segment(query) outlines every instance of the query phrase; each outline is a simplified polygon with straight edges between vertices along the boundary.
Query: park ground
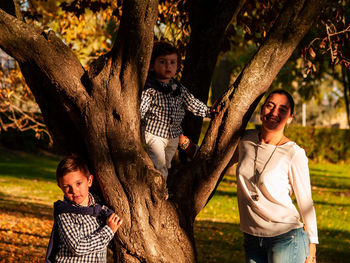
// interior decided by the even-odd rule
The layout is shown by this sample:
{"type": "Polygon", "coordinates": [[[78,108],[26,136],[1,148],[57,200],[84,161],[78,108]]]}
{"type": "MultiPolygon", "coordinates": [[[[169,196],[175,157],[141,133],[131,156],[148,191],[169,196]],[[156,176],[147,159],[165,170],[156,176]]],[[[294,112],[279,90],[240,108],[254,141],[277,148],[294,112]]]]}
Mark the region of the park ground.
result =
{"type": "MultiPolygon", "coordinates": [[[[48,155],[37,155],[11,151],[0,148],[0,262],[43,262],[53,222],[52,213],[52,203],[63,196],[55,183],[55,169],[60,157],[48,155]]],[[[318,263],[349,262],[350,252],[350,164],[320,164],[310,163],[310,168],[313,196],[317,215],[320,243],[317,251],[318,263]]],[[[198,253],[198,263],[205,263],[218,262],[223,263],[237,263],[244,262],[242,235],[239,229],[239,219],[236,194],[236,181],[234,175],[226,175],[217,190],[214,196],[198,217],[195,224],[195,234],[198,253]]]]}

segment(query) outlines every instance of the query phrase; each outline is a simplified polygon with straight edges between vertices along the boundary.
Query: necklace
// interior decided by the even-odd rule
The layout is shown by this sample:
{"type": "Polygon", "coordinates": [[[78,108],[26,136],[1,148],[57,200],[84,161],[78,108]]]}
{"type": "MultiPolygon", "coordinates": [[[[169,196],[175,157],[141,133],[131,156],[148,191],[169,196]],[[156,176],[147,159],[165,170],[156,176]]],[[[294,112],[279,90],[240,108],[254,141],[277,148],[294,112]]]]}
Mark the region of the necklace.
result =
{"type": "Polygon", "coordinates": [[[260,139],[259,142],[255,147],[254,169],[254,175],[251,182],[254,187],[254,191],[251,195],[251,196],[254,201],[258,201],[259,199],[258,186],[258,182],[266,167],[269,162],[270,161],[278,146],[281,142],[283,138],[283,136],[282,136],[278,143],[275,145],[274,149],[268,159],[265,163],[261,172],[258,171],[256,167],[257,160],[258,154],[258,149],[261,144],[260,139]]]}

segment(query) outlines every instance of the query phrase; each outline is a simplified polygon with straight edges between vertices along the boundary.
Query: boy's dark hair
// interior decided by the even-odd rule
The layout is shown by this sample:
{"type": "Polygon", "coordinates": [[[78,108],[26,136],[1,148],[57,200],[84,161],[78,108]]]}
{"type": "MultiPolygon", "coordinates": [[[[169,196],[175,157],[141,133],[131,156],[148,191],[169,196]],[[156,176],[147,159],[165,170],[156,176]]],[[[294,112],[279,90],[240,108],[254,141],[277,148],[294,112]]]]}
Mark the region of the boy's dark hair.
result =
{"type": "Polygon", "coordinates": [[[59,178],[60,178],[67,174],[72,172],[79,171],[83,173],[88,179],[90,174],[90,173],[85,161],[82,157],[76,155],[66,156],[63,160],[61,160],[57,167],[56,171],[56,175],[57,183],[59,183],[59,178]]]}
{"type": "Polygon", "coordinates": [[[279,90],[275,90],[270,93],[269,94],[263,104],[261,109],[262,109],[270,97],[274,94],[278,94],[285,95],[287,98],[290,104],[290,114],[292,115],[294,112],[294,107],[295,105],[294,100],[291,94],[285,90],[281,89],[277,89],[279,90]]]}
{"type": "Polygon", "coordinates": [[[151,61],[150,64],[153,65],[157,57],[165,55],[175,54],[177,55],[177,59],[178,65],[180,65],[181,59],[178,49],[170,43],[163,41],[159,41],[154,43],[153,49],[151,57],[151,61]]]}

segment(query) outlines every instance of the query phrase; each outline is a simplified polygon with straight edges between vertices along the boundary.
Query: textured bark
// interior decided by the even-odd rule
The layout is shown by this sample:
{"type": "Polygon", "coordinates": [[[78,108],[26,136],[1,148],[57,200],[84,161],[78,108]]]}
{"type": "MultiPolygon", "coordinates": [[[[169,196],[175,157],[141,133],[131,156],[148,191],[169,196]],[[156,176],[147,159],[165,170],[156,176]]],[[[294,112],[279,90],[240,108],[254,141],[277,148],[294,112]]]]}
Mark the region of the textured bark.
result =
{"type": "Polygon", "coordinates": [[[350,71],[348,70],[344,67],[342,67],[342,76],[344,91],[344,98],[346,111],[347,117],[347,124],[350,129],[350,71]]]}
{"type": "MultiPolygon", "coordinates": [[[[40,106],[49,129],[56,143],[64,153],[79,153],[87,158],[90,167],[98,182],[106,202],[122,216],[124,222],[115,239],[117,261],[125,262],[196,262],[196,254],[193,235],[193,224],[196,216],[210,198],[232,156],[238,140],[259,97],[268,87],[314,20],[321,6],[317,0],[297,1],[287,5],[265,42],[244,70],[232,88],[228,90],[223,99],[226,103],[224,109],[212,123],[199,154],[190,167],[179,165],[170,172],[168,186],[174,195],[171,199],[167,199],[164,182],[160,173],[154,169],[151,161],[142,146],[140,133],[139,100],[147,73],[153,42],[153,28],[157,15],[157,0],[124,0],[123,14],[115,46],[109,53],[99,57],[86,72],[73,53],[52,32],[46,33],[29,26],[0,9],[0,47],[18,61],[28,84],[40,106]]],[[[200,81],[192,87],[204,86],[207,92],[218,52],[204,56],[204,51],[212,50],[214,42],[210,38],[220,39],[226,27],[222,26],[219,34],[204,23],[205,17],[195,10],[199,1],[189,2],[192,14],[193,34],[187,56],[190,61],[185,66],[184,78],[187,83],[200,81]],[[209,30],[205,33],[195,33],[202,27],[209,30]],[[195,67],[195,61],[203,56],[204,60],[195,67]],[[193,53],[197,44],[200,54],[193,53]],[[190,78],[186,67],[193,72],[190,78]],[[208,78],[202,81],[202,77],[210,74],[208,78]]],[[[220,23],[227,25],[235,16],[240,5],[229,3],[234,1],[219,1],[212,5],[218,8],[213,17],[206,17],[211,23],[220,14],[224,14],[220,23]],[[227,10],[230,5],[230,14],[223,12],[227,10]]],[[[196,95],[206,92],[193,89],[196,95]]]]}

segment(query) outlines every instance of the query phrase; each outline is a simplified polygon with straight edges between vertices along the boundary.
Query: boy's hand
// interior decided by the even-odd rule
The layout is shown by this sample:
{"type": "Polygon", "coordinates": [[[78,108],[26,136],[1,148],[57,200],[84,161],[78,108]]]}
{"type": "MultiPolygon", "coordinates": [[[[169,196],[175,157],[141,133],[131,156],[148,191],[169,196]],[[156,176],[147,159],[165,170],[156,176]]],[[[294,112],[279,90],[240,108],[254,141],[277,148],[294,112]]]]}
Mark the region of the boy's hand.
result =
{"type": "Polygon", "coordinates": [[[122,223],[123,220],[120,218],[119,217],[116,213],[112,213],[114,214],[111,214],[109,218],[108,217],[106,224],[107,222],[107,224],[111,229],[114,233],[115,233],[122,223]]]}
{"type": "Polygon", "coordinates": [[[188,137],[182,134],[180,134],[179,137],[179,143],[180,147],[185,144],[188,143],[189,139],[188,137]]]}

